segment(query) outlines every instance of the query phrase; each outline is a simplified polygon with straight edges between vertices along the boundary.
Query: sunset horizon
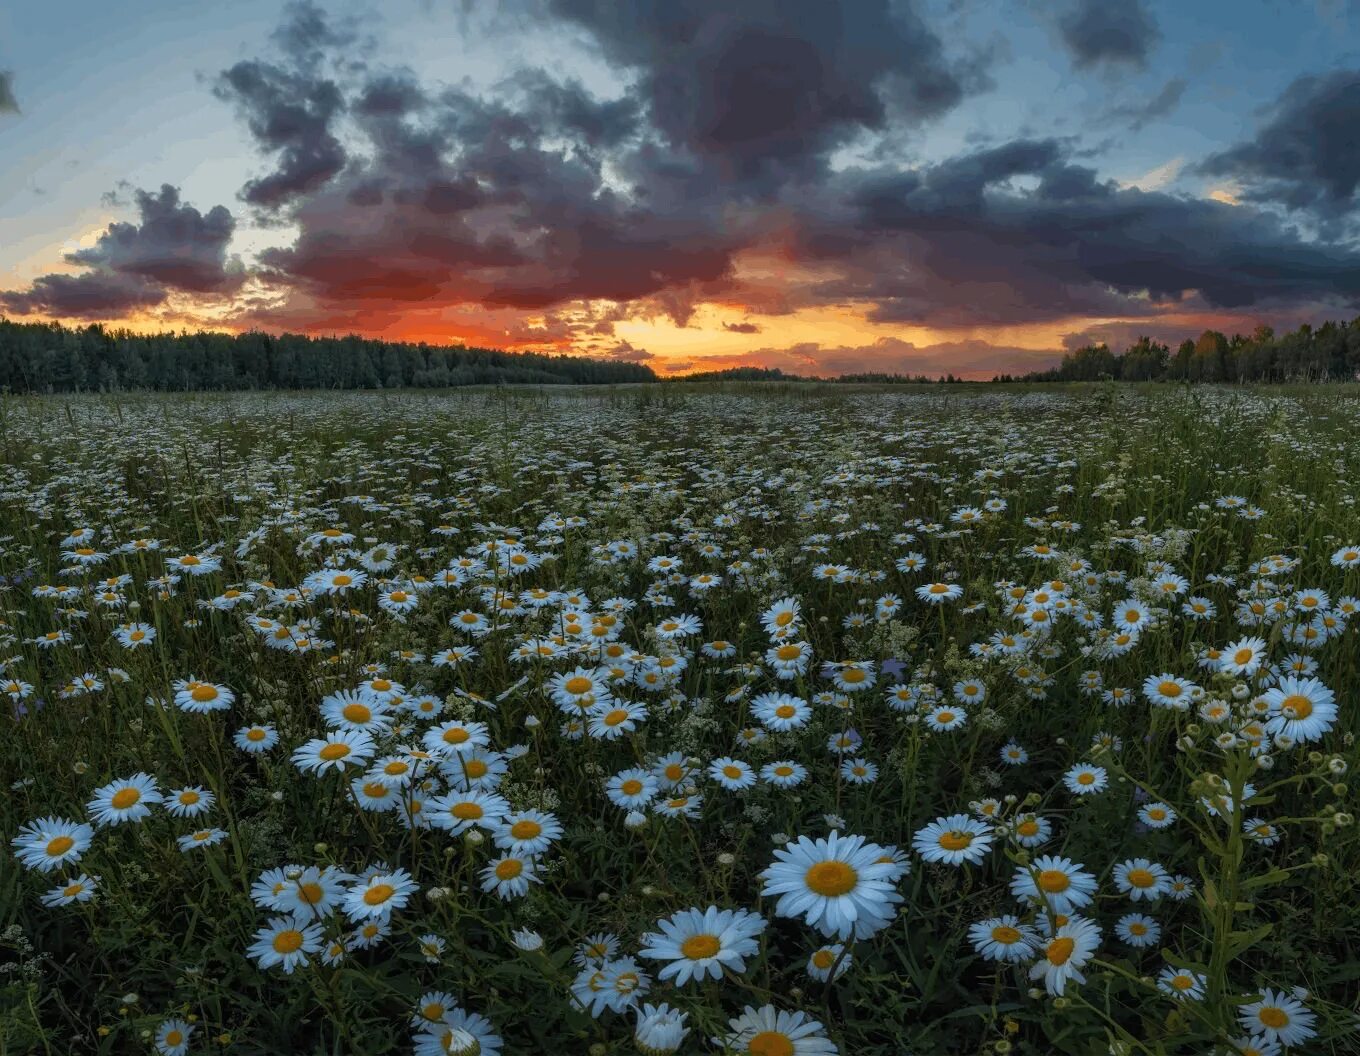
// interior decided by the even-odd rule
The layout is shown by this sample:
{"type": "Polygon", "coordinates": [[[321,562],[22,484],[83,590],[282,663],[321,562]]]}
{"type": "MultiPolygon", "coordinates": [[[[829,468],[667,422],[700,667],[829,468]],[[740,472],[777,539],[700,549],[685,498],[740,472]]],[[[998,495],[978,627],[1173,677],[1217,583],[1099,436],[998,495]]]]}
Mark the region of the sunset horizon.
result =
{"type": "Polygon", "coordinates": [[[163,331],[290,332],[579,355],[648,365],[661,377],[747,365],[824,376],[871,372],[979,377],[1044,370],[1082,344],[1122,349],[1144,335],[1173,346],[1204,331],[1282,330],[1360,314],[1360,251],[1355,243],[1356,165],[1326,134],[1360,115],[1354,8],[1321,2],[1281,37],[1271,8],[1244,8],[1237,38],[1210,14],[1151,4],[1014,5],[1008,20],[959,4],[765,5],[699,19],[678,8],[525,0],[489,11],[468,5],[396,4],[379,14],[361,5],[246,3],[235,21],[166,18],[144,32],[106,11],[89,16],[129,53],[61,42],[56,16],[35,8],[11,15],[0,48],[0,138],[16,146],[0,164],[9,193],[0,206],[0,314],[11,319],[163,331]],[[65,80],[36,60],[72,48],[65,80]],[[1240,68],[1268,51],[1280,61],[1248,78],[1240,68]]]}

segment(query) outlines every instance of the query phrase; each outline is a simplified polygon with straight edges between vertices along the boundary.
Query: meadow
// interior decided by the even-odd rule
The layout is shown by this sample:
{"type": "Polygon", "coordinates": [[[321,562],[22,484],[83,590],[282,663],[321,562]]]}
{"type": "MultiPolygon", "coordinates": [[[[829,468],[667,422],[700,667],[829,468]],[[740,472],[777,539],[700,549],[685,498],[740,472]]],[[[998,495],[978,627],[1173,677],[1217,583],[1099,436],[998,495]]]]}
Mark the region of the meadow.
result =
{"type": "Polygon", "coordinates": [[[0,746],[0,1053],[697,1054],[896,1056],[964,1053],[1105,1055],[1360,1052],[1360,847],[1352,811],[1360,673],[1360,398],[1351,390],[792,386],[9,398],[0,407],[0,685],[6,712],[0,746]]]}

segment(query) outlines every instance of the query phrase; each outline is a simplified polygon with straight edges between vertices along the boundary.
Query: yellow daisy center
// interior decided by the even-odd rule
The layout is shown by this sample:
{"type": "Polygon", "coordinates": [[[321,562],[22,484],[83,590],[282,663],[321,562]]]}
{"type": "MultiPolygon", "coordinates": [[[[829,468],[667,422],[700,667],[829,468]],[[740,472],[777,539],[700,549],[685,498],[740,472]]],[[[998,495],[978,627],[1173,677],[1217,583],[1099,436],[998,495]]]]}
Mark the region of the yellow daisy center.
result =
{"type": "Polygon", "coordinates": [[[839,860],[829,860],[816,863],[806,871],[805,880],[807,887],[817,894],[827,897],[838,897],[846,894],[855,888],[859,877],[853,867],[839,860]]]}

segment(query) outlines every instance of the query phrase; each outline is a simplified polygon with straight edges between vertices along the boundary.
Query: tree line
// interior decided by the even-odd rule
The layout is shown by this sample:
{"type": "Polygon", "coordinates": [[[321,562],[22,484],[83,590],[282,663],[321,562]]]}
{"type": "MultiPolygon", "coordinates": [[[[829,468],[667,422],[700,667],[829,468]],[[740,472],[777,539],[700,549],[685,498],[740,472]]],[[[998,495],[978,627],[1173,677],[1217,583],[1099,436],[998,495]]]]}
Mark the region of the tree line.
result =
{"type": "Polygon", "coordinates": [[[993,380],[1046,382],[1099,380],[1221,382],[1351,381],[1360,378],[1360,316],[1349,323],[1328,321],[1315,328],[1308,324],[1278,336],[1270,326],[1258,326],[1251,335],[1234,334],[1231,338],[1216,330],[1206,330],[1196,339],[1183,340],[1173,354],[1169,346],[1144,336],[1119,355],[1104,344],[1087,345],[1067,353],[1055,369],[1018,376],[999,375],[993,380]]]}
{"type": "Polygon", "coordinates": [[[608,384],[656,381],[656,374],[646,365],[562,354],[516,353],[481,348],[372,340],[354,336],[316,337],[290,333],[275,335],[256,330],[237,334],[209,331],[145,334],[93,325],[74,329],[54,323],[20,323],[0,317],[0,391],[31,393],[147,389],[165,391],[264,389],[341,389],[462,386],[484,384],[608,384]]]}

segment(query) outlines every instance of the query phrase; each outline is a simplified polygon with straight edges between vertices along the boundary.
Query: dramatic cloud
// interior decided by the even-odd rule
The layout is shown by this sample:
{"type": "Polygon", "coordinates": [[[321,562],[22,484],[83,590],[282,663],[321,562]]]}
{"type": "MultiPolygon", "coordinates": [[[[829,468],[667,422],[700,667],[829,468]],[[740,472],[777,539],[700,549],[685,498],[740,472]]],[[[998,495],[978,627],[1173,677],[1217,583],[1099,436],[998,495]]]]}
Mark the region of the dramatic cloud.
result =
{"type": "Polygon", "coordinates": [[[1076,0],[1075,4],[1059,18],[1058,27],[1077,67],[1088,67],[1103,63],[1125,63],[1140,67],[1144,66],[1160,35],[1156,23],[1142,0],[1076,0]]]}
{"type": "Polygon", "coordinates": [[[178,189],[165,184],[158,193],[137,190],[134,201],[141,217],[138,224],[118,222],[109,225],[92,246],[65,255],[66,263],[85,269],[80,275],[50,274],[37,278],[27,291],[0,293],[0,305],[18,314],[38,312],[64,317],[107,318],[161,304],[174,291],[195,294],[229,294],[240,288],[245,276],[238,261],[228,258],[227,249],[236,224],[228,209],[219,204],[205,215],[180,201],[178,189]]]}
{"type": "Polygon", "coordinates": [[[0,114],[7,113],[19,113],[20,109],[13,90],[13,75],[11,71],[0,70],[0,114]]]}
{"type": "Polygon", "coordinates": [[[714,165],[731,181],[766,183],[820,172],[827,152],[862,131],[884,131],[890,112],[912,120],[939,115],[962,100],[969,75],[946,60],[941,42],[906,1],[865,0],[843,5],[811,0],[753,0],[736,5],[727,0],[547,0],[550,11],[591,31],[608,60],[636,71],[652,123],[669,145],[714,165]]]}
{"type": "Polygon", "coordinates": [[[851,226],[834,225],[809,240],[808,249],[859,264],[846,280],[830,282],[823,293],[873,299],[875,319],[925,323],[1054,319],[1077,314],[1138,316],[1181,301],[1193,290],[1211,307],[1230,308],[1332,297],[1353,302],[1360,294],[1360,252],[1344,246],[1305,241],[1269,214],[1199,199],[1119,187],[1068,161],[1057,140],[1015,142],[948,161],[918,172],[877,174],[863,178],[854,196],[856,211],[851,226]]]}
{"type": "MultiPolygon", "coordinates": [[[[951,154],[923,154],[927,126],[982,88],[976,56],[942,6],[883,0],[837,5],[811,0],[639,0],[518,0],[507,8],[558,31],[574,59],[548,70],[526,67],[503,79],[435,78],[377,61],[357,22],[334,22],[313,3],[292,4],[267,53],[240,60],[213,80],[213,90],[245,124],[260,160],[239,194],[266,243],[244,268],[228,253],[235,221],[223,206],[201,215],[168,187],[134,196],[139,222],[112,224],[91,247],[67,255],[71,273],[44,275],[25,289],[0,294],[5,311],[103,319],[156,308],[164,319],[187,299],[229,324],[516,347],[559,348],[664,367],[765,364],[796,372],[986,373],[1048,365],[1031,347],[1100,334],[1178,337],[1199,326],[1230,328],[1233,313],[1276,321],[1360,305],[1360,249],[1341,240],[1305,237],[1264,202],[1338,213],[1352,206],[1360,174],[1355,143],[1357,74],[1334,74],[1297,81],[1254,141],[1210,158],[1203,168],[1244,187],[1240,198],[1179,195],[1182,156],[1143,155],[1149,171],[1121,185],[1092,169],[1102,150],[1079,139],[1024,135],[951,154]],[[586,73],[592,52],[609,76],[586,73]]],[[[1081,3],[1062,7],[1059,28],[1079,67],[1145,63],[1160,34],[1143,4],[1081,3]]],[[[1178,107],[1190,80],[1173,74],[1144,101],[1108,80],[1103,121],[1137,131],[1178,107]]]]}
{"type": "Polygon", "coordinates": [[[1243,200],[1281,204],[1291,209],[1310,210],[1320,216],[1334,218],[1356,209],[1360,172],[1360,70],[1344,70],[1321,76],[1304,76],[1292,82],[1275,105],[1269,119],[1253,140],[1212,156],[1203,163],[1202,169],[1206,174],[1230,177],[1244,186],[1243,200]]]}

